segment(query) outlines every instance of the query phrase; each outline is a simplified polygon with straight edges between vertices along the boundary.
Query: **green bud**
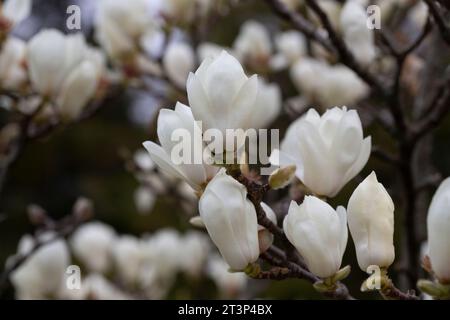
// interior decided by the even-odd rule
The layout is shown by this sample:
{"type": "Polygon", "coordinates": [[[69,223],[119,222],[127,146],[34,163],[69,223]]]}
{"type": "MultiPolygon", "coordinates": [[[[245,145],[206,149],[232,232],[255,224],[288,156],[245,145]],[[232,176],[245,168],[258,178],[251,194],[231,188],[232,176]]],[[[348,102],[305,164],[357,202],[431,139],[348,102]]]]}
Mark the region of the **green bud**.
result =
{"type": "Polygon", "coordinates": [[[296,167],[295,165],[288,165],[290,166],[283,167],[276,170],[270,175],[269,180],[269,184],[272,189],[280,189],[285,187],[289,184],[290,184],[295,175],[296,167]]]}

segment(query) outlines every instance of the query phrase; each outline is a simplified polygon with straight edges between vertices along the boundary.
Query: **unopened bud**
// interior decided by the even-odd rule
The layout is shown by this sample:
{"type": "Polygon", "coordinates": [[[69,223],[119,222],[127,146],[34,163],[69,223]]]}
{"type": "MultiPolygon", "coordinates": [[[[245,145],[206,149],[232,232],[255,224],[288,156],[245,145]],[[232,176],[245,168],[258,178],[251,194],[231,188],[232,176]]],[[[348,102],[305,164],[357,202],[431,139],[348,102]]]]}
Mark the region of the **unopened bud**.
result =
{"type": "Polygon", "coordinates": [[[189,221],[189,223],[195,227],[201,228],[205,228],[205,225],[201,217],[199,216],[194,216],[196,217],[192,217],[189,221]]]}
{"type": "Polygon", "coordinates": [[[38,225],[42,225],[46,222],[48,218],[47,213],[43,208],[37,205],[33,204],[30,204],[27,209],[28,217],[29,219],[32,224],[38,226],[38,225]]]}
{"type": "Polygon", "coordinates": [[[73,207],[73,213],[76,218],[78,222],[86,221],[93,217],[94,213],[94,210],[92,201],[86,198],[78,198],[73,207]]]}
{"type": "Polygon", "coordinates": [[[441,284],[437,282],[429,281],[431,280],[420,279],[417,283],[417,287],[423,292],[435,298],[442,299],[446,299],[450,298],[450,286],[441,284]]]}
{"type": "Polygon", "coordinates": [[[272,189],[280,189],[285,187],[291,182],[295,175],[296,167],[295,165],[288,165],[290,166],[283,167],[276,170],[270,175],[269,180],[269,184],[272,189]]]}

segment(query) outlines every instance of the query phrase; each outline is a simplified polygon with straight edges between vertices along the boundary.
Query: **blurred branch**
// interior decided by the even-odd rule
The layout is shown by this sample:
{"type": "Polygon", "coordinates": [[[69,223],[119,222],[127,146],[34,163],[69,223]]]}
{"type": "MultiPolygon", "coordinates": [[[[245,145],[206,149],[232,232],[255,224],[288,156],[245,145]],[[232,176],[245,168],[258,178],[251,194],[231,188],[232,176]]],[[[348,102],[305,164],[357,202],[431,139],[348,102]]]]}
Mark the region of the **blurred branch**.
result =
{"type": "MultiPolygon", "coordinates": [[[[439,11],[441,10],[437,4],[434,0],[425,0],[428,6],[430,12],[433,17],[433,18],[439,29],[442,38],[449,46],[450,44],[450,26],[448,26],[443,16],[442,17],[439,11]]],[[[448,4],[447,3],[447,8],[449,8],[448,4]]]]}

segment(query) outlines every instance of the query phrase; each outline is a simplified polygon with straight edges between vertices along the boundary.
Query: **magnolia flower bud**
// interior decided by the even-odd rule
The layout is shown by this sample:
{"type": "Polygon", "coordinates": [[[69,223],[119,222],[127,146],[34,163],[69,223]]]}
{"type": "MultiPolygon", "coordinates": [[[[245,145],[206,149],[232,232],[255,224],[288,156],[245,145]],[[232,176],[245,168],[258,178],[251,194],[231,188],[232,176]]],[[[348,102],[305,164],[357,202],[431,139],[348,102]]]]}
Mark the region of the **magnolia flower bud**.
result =
{"type": "Polygon", "coordinates": [[[269,34],[264,25],[261,24],[255,21],[246,21],[241,28],[239,34],[234,43],[233,47],[239,56],[245,61],[251,64],[261,64],[267,63],[272,51],[272,46],[269,34]]]}
{"type": "Polygon", "coordinates": [[[326,111],[321,117],[314,109],[310,109],[306,115],[291,124],[281,145],[281,151],[277,150],[271,155],[271,163],[282,166],[296,164],[297,168],[296,175],[304,185],[317,195],[330,197],[334,197],[346,183],[359,173],[366,163],[369,157],[371,149],[371,137],[363,139],[362,125],[356,110],[349,110],[345,107],[341,108],[336,107],[326,111]]]}
{"type": "Polygon", "coordinates": [[[163,1],[159,1],[161,14],[167,19],[171,22],[182,23],[191,23],[196,18],[202,17],[206,15],[209,11],[214,2],[210,0],[165,0],[163,1]]]}
{"type": "Polygon", "coordinates": [[[181,270],[191,276],[196,277],[200,276],[202,269],[206,262],[207,257],[209,253],[210,247],[210,243],[208,238],[205,234],[198,232],[190,231],[183,236],[180,244],[181,246],[179,258],[180,258],[180,266],[181,270]]]}
{"type": "MultiPolygon", "coordinates": [[[[65,275],[66,268],[70,263],[70,257],[68,248],[64,240],[51,241],[56,235],[52,233],[45,233],[40,236],[40,241],[50,241],[49,243],[41,247],[35,252],[17,269],[11,275],[11,281],[15,288],[17,299],[44,299],[53,297],[58,293],[62,286],[65,275]]],[[[18,257],[29,254],[36,242],[31,236],[27,235],[20,240],[18,251],[18,257]]],[[[8,259],[7,264],[14,261],[17,257],[12,257],[8,259]]]]}
{"type": "Polygon", "coordinates": [[[291,165],[277,169],[270,175],[269,180],[269,184],[272,189],[280,189],[286,187],[293,179],[295,177],[296,167],[295,165],[291,165]]]}
{"type": "Polygon", "coordinates": [[[341,266],[342,258],[346,248],[348,235],[347,226],[347,221],[345,208],[341,206],[335,210],[327,203],[313,196],[306,196],[303,203],[299,205],[294,201],[291,202],[288,213],[283,224],[283,228],[287,237],[299,252],[304,259],[311,272],[322,278],[327,278],[332,276],[338,272],[341,266]]]}
{"type": "Polygon", "coordinates": [[[138,279],[141,269],[143,261],[143,255],[140,240],[134,237],[125,235],[127,236],[122,236],[115,241],[112,247],[112,253],[117,270],[121,278],[129,284],[135,284],[138,279]]]}
{"type": "MultiPolygon", "coordinates": [[[[259,247],[260,253],[262,253],[268,250],[272,244],[274,239],[274,237],[272,233],[262,226],[258,224],[258,233],[259,247]]],[[[277,220],[276,216],[274,212],[268,205],[263,202],[261,202],[261,206],[263,209],[267,217],[270,221],[276,225],[277,224],[277,220]]]]}
{"type": "Polygon", "coordinates": [[[293,82],[299,91],[309,99],[309,101],[318,103],[321,106],[326,108],[339,105],[353,104],[367,95],[369,90],[366,84],[350,69],[342,65],[329,65],[321,61],[307,58],[301,58],[291,67],[290,74],[293,82]],[[347,89],[352,87],[352,91],[347,89]]]}
{"type": "Polygon", "coordinates": [[[100,222],[91,222],[79,227],[72,236],[70,241],[73,252],[77,259],[78,259],[86,266],[88,270],[95,272],[106,272],[110,267],[110,263],[112,250],[116,236],[114,230],[109,226],[100,222]]]}
{"type": "Polygon", "coordinates": [[[87,47],[84,38],[82,34],[68,35],[66,36],[57,30],[51,29],[41,31],[32,38],[28,44],[27,53],[27,60],[30,73],[31,82],[35,90],[43,96],[47,97],[57,103],[59,112],[64,119],[72,119],[78,116],[88,101],[93,97],[102,73],[104,72],[104,60],[101,54],[93,49],[87,47]]]}
{"type": "Polygon", "coordinates": [[[203,143],[200,129],[196,123],[189,107],[180,103],[176,103],[175,110],[161,109],[158,117],[157,132],[161,147],[150,140],[143,143],[153,161],[158,165],[161,170],[168,174],[179,178],[186,181],[193,188],[198,191],[205,185],[208,180],[212,178],[217,171],[217,168],[203,163],[202,153],[203,151],[203,143]],[[185,133],[189,133],[189,137],[191,144],[189,151],[192,151],[191,157],[184,162],[180,161],[176,164],[173,160],[173,150],[177,143],[172,139],[172,135],[177,130],[184,130],[185,133]],[[200,158],[195,161],[196,157],[200,158]]]}
{"type": "Polygon", "coordinates": [[[246,188],[234,179],[226,174],[223,168],[209,183],[199,201],[199,209],[201,217],[212,240],[218,248],[222,256],[232,269],[238,271],[244,270],[247,265],[256,261],[259,255],[258,234],[258,229],[256,213],[255,209],[251,202],[246,198],[247,193],[246,188]]]}
{"type": "Polygon", "coordinates": [[[358,263],[361,269],[366,273],[369,266],[374,265],[381,267],[389,267],[395,259],[395,249],[393,244],[394,222],[394,204],[391,198],[382,184],[377,181],[376,173],[372,172],[355,190],[349,200],[347,211],[348,213],[348,225],[355,245],[358,263]]]}
{"type": "Polygon", "coordinates": [[[137,51],[137,47],[155,31],[155,27],[150,13],[149,2],[146,0],[136,0],[129,2],[125,2],[121,0],[101,0],[99,4],[95,20],[96,30],[96,36],[99,42],[111,58],[116,59],[120,59],[128,57],[137,51]]]}
{"type": "Polygon", "coordinates": [[[372,62],[376,55],[373,32],[367,26],[367,19],[366,11],[363,5],[357,1],[346,1],[341,13],[340,20],[341,27],[346,45],[353,54],[358,62],[367,65],[372,62]]]}
{"type": "Polygon", "coordinates": [[[247,129],[251,127],[251,118],[254,114],[258,88],[258,83],[256,75],[248,78],[239,62],[224,50],[219,56],[213,59],[208,59],[202,62],[195,74],[191,73],[187,81],[187,92],[190,105],[195,118],[202,121],[204,129],[214,128],[222,131],[225,137],[226,129],[247,129]]]}
{"type": "Polygon", "coordinates": [[[190,72],[194,69],[195,59],[195,55],[193,50],[191,46],[182,42],[173,42],[168,45],[163,58],[163,65],[170,80],[174,82],[176,86],[180,88],[184,88],[187,79],[190,72]]]}
{"type": "Polygon", "coordinates": [[[6,0],[0,7],[0,14],[10,21],[12,24],[16,24],[22,21],[28,17],[31,11],[31,4],[32,6],[31,0],[6,0]]]}
{"type": "Polygon", "coordinates": [[[23,62],[25,61],[25,57],[26,45],[24,41],[20,39],[12,37],[8,37],[0,51],[0,88],[8,90],[19,90],[20,88],[25,82],[27,78],[27,74],[23,62]]]}
{"type": "Polygon", "coordinates": [[[428,233],[428,254],[433,272],[442,284],[450,284],[450,211],[450,178],[446,178],[441,184],[433,197],[428,213],[427,221],[428,233]]]}
{"type": "Polygon", "coordinates": [[[272,66],[276,70],[282,69],[295,63],[295,62],[306,54],[307,50],[306,42],[304,36],[300,32],[294,31],[287,31],[276,36],[275,41],[276,47],[279,53],[273,57],[271,61],[272,66]]]}

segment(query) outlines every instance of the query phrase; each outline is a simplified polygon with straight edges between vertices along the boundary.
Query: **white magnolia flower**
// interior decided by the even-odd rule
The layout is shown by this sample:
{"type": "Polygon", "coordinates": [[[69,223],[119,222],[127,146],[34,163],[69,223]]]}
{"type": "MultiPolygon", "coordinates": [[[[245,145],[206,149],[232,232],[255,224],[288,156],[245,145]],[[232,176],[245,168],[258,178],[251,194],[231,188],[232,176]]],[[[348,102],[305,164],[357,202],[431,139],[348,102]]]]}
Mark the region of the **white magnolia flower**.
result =
{"type": "Polygon", "coordinates": [[[320,106],[328,108],[337,105],[344,105],[353,104],[367,95],[370,89],[367,86],[352,70],[342,65],[337,65],[331,66],[321,61],[308,58],[301,58],[292,67],[290,71],[291,78],[294,84],[301,93],[308,98],[309,102],[317,102],[320,106]]]}
{"type": "Polygon", "coordinates": [[[65,299],[76,300],[127,300],[132,299],[132,297],[123,292],[111,282],[102,275],[100,274],[94,273],[88,275],[82,279],[81,288],[80,290],[70,290],[66,289],[62,294],[61,298],[65,299]]]}
{"type": "Polygon", "coordinates": [[[175,276],[180,267],[180,254],[182,247],[181,237],[180,237],[179,233],[172,229],[161,229],[154,234],[149,236],[143,240],[143,251],[145,263],[149,265],[143,267],[153,268],[159,277],[172,280],[175,276]]]}
{"type": "Polygon", "coordinates": [[[242,25],[239,33],[233,45],[234,49],[242,60],[251,64],[263,64],[268,62],[272,52],[272,46],[270,36],[264,25],[255,21],[247,21],[242,25]]]}
{"type": "Polygon", "coordinates": [[[169,79],[174,82],[176,86],[180,88],[184,88],[189,74],[194,69],[195,63],[195,54],[191,46],[185,43],[181,42],[171,42],[166,49],[163,59],[163,65],[169,79]]]}
{"type": "Polygon", "coordinates": [[[258,227],[256,213],[255,209],[251,202],[246,198],[247,193],[246,188],[234,179],[226,174],[223,168],[209,183],[199,201],[199,209],[201,217],[212,240],[218,248],[222,256],[232,269],[242,271],[247,265],[256,261],[259,255],[258,234],[258,227]]]}
{"type": "Polygon", "coordinates": [[[72,35],[64,35],[60,31],[52,29],[47,29],[40,32],[33,37],[28,44],[27,53],[27,59],[32,86],[41,95],[49,98],[57,103],[59,112],[63,118],[71,119],[79,115],[86,103],[94,96],[101,76],[104,71],[104,58],[99,51],[87,47],[83,35],[80,33],[72,35]]]}
{"type": "Polygon", "coordinates": [[[224,50],[221,54],[213,59],[208,59],[203,62],[194,74],[190,73],[187,83],[187,90],[189,102],[196,120],[202,120],[203,129],[207,129],[212,128],[220,130],[225,135],[227,129],[247,129],[251,127],[251,119],[255,112],[255,104],[257,96],[258,87],[258,83],[256,75],[248,78],[239,62],[224,50]]]}
{"type": "Polygon", "coordinates": [[[345,43],[356,59],[356,60],[365,65],[369,65],[374,59],[376,55],[376,51],[374,41],[374,35],[372,30],[367,27],[367,16],[365,7],[359,1],[349,0],[345,4],[342,10],[340,18],[340,23],[345,43]]]}
{"type": "Polygon", "coordinates": [[[207,237],[202,233],[194,231],[190,231],[182,237],[180,245],[181,245],[179,259],[180,257],[180,266],[181,270],[191,276],[197,277],[200,276],[203,269],[206,263],[210,248],[210,243],[207,237]]]}
{"type": "MultiPolygon", "coordinates": [[[[34,253],[17,269],[11,274],[11,281],[15,288],[17,299],[44,299],[53,297],[58,294],[63,284],[65,276],[66,269],[70,263],[70,257],[68,248],[64,240],[49,240],[55,236],[53,233],[47,233],[40,236],[40,241],[52,241],[40,248],[34,253]]],[[[18,257],[29,253],[35,244],[34,238],[26,234],[20,241],[18,251],[18,257]]],[[[17,257],[12,257],[10,261],[14,261],[17,257]]]]}
{"type": "Polygon", "coordinates": [[[146,42],[149,38],[153,36],[156,28],[151,13],[148,0],[133,0],[129,1],[115,0],[100,0],[95,21],[96,27],[96,35],[101,45],[112,59],[124,59],[136,53],[139,45],[146,42]]]}
{"type": "Polygon", "coordinates": [[[108,271],[111,265],[112,251],[116,237],[114,230],[109,226],[100,222],[90,222],[77,229],[70,239],[71,247],[76,258],[80,260],[87,269],[91,271],[103,273],[108,271]]]}
{"type": "Polygon", "coordinates": [[[254,113],[251,119],[251,126],[254,128],[267,128],[278,116],[281,110],[282,106],[282,100],[281,91],[279,87],[276,83],[268,83],[263,79],[259,77],[258,84],[258,92],[256,100],[256,104],[254,113]]]}
{"type": "Polygon", "coordinates": [[[243,273],[231,273],[228,271],[229,267],[225,261],[221,257],[217,255],[211,255],[208,261],[207,268],[207,272],[208,276],[212,279],[221,293],[222,297],[227,298],[236,298],[240,293],[244,291],[247,285],[247,281],[248,277],[243,273]]]}
{"type": "Polygon", "coordinates": [[[391,198],[382,184],[377,181],[376,173],[372,172],[355,190],[350,198],[347,209],[348,217],[348,224],[356,249],[358,263],[361,269],[366,272],[369,266],[374,265],[381,267],[387,267],[391,265],[395,257],[395,249],[393,244],[394,224],[394,204],[391,198]]]}
{"type": "Polygon", "coordinates": [[[371,137],[363,138],[362,124],[356,110],[349,110],[345,107],[340,108],[336,107],[326,111],[321,117],[314,109],[310,109],[305,115],[291,124],[281,145],[281,150],[275,150],[271,157],[272,164],[283,166],[293,164],[297,166],[296,175],[304,185],[317,195],[330,197],[334,197],[342,188],[346,184],[361,171],[370,156],[371,148],[371,137]]]}
{"type": "Polygon", "coordinates": [[[200,129],[196,123],[189,107],[178,102],[174,110],[166,109],[161,109],[158,117],[157,132],[161,146],[149,141],[144,142],[144,146],[149,153],[151,158],[158,166],[163,171],[168,174],[179,178],[186,181],[190,186],[196,190],[200,190],[214,175],[217,171],[217,168],[203,163],[202,159],[203,147],[203,143],[200,129]],[[190,151],[192,151],[190,159],[186,161],[175,164],[174,159],[173,150],[175,145],[179,144],[178,140],[172,139],[172,135],[178,130],[185,130],[180,133],[189,133],[191,145],[190,151]],[[195,161],[195,157],[199,157],[199,162],[195,161]]]}
{"type": "Polygon", "coordinates": [[[322,278],[331,277],[340,269],[342,258],[346,248],[348,236],[346,212],[345,208],[341,206],[335,210],[327,203],[313,196],[306,196],[302,204],[298,205],[295,201],[291,202],[288,213],[283,224],[283,228],[289,241],[294,245],[304,259],[311,272],[322,278]]]}
{"type": "Polygon", "coordinates": [[[24,41],[20,39],[12,37],[8,37],[6,41],[3,44],[3,46],[0,52],[0,88],[8,90],[18,90],[23,85],[27,78],[27,73],[24,67],[26,47],[26,45],[24,41]]]}
{"type": "Polygon", "coordinates": [[[291,30],[278,34],[275,39],[275,43],[278,53],[272,57],[271,64],[275,70],[279,70],[294,64],[297,60],[306,55],[307,49],[306,41],[304,37],[301,33],[297,31],[291,30]]]}
{"type": "MultiPolygon", "coordinates": [[[[262,253],[268,250],[272,244],[274,239],[274,238],[273,234],[264,227],[260,225],[258,225],[258,236],[260,253],[262,253]]],[[[263,209],[268,219],[276,225],[277,225],[277,220],[276,215],[272,209],[266,204],[263,202],[261,202],[261,206],[263,209]]]]}
{"type": "Polygon", "coordinates": [[[428,229],[428,255],[430,259],[432,268],[435,274],[441,283],[450,283],[450,211],[450,178],[446,178],[441,184],[433,197],[428,213],[427,223],[428,229]]]}
{"type": "Polygon", "coordinates": [[[26,19],[29,15],[31,11],[32,1],[30,0],[5,0],[3,4],[0,4],[0,15],[6,18],[11,24],[16,24],[26,19]]]}
{"type": "Polygon", "coordinates": [[[121,278],[129,284],[136,284],[142,271],[143,258],[144,256],[140,240],[132,236],[126,235],[117,239],[112,247],[112,252],[116,268],[121,278]]]}

